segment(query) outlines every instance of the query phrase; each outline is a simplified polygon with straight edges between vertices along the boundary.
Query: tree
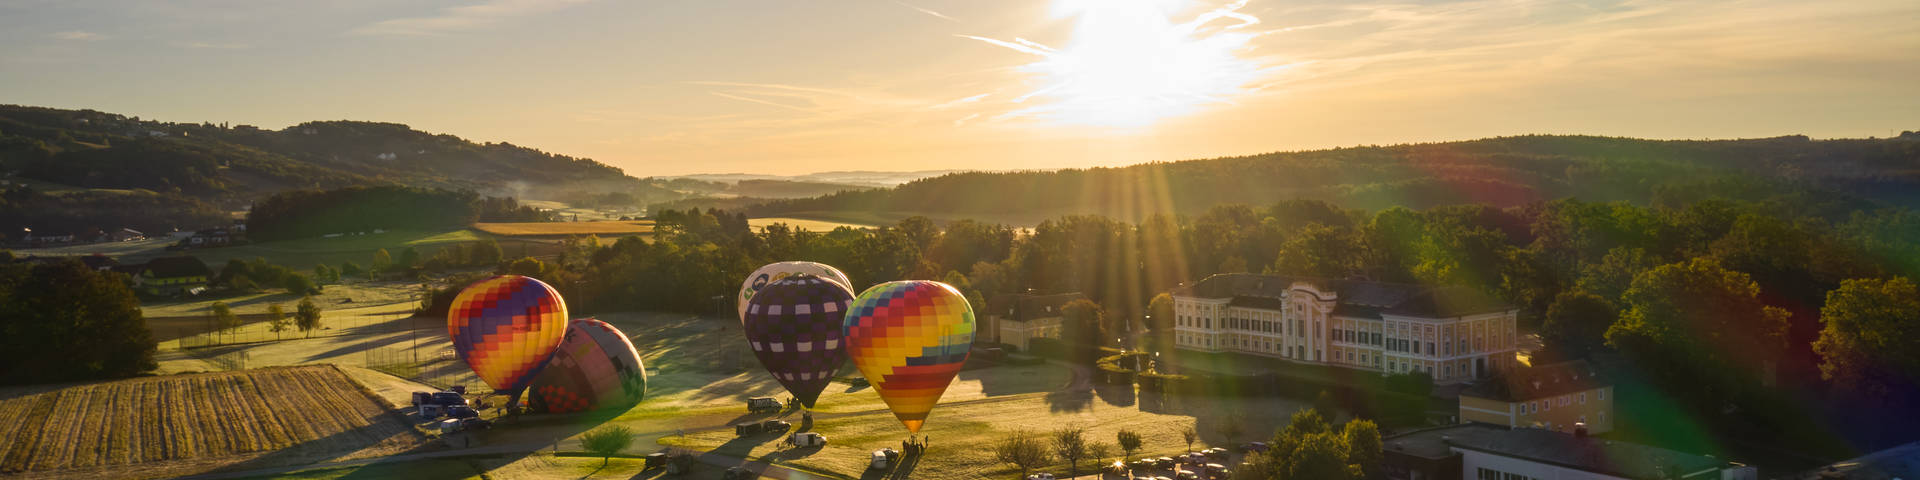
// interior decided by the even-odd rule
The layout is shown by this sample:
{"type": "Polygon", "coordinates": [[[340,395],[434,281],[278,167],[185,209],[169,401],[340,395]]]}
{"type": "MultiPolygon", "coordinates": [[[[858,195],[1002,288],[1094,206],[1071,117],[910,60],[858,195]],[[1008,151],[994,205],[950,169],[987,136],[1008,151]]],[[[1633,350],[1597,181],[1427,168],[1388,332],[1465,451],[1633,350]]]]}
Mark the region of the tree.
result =
{"type": "Polygon", "coordinates": [[[215,301],[209,308],[210,315],[217,331],[227,332],[240,326],[240,320],[232,311],[228,303],[215,301]]]}
{"type": "Polygon", "coordinates": [[[16,263],[0,264],[0,333],[0,384],[36,384],[131,376],[155,368],[154,355],[157,343],[142,316],[139,301],[120,275],[90,269],[76,260],[42,264],[16,263]]]}
{"type": "Polygon", "coordinates": [[[398,270],[409,270],[415,267],[419,266],[421,255],[415,247],[409,246],[404,250],[394,262],[392,267],[398,270]]]}
{"type": "Polygon", "coordinates": [[[1099,346],[1104,345],[1105,339],[1114,338],[1102,327],[1106,323],[1104,310],[1097,304],[1088,299],[1079,299],[1062,306],[1063,339],[1073,346],[1079,347],[1075,351],[1093,352],[1099,346]]]}
{"type": "Polygon", "coordinates": [[[1597,295],[1581,290],[1569,290],[1558,295],[1548,309],[1540,332],[1545,343],[1567,353],[1567,358],[1583,358],[1604,348],[1606,330],[1619,318],[1612,303],[1597,295]]]}
{"type": "Polygon", "coordinates": [[[352,278],[359,277],[367,273],[361,266],[350,261],[341,263],[338,271],[342,278],[352,278]]]}
{"type": "Polygon", "coordinates": [[[1909,345],[1913,338],[1920,338],[1920,290],[1913,281],[1902,277],[1889,279],[1857,279],[1844,281],[1839,288],[1829,292],[1821,314],[1823,326],[1818,339],[1812,346],[1823,358],[1820,367],[1822,377],[1831,381],[1840,388],[1865,398],[1910,398],[1916,385],[1920,385],[1920,350],[1909,345]]]}
{"type": "Polygon", "coordinates": [[[372,272],[385,272],[389,270],[393,263],[393,259],[387,250],[383,248],[377,250],[374,254],[371,263],[372,272]]]}
{"type": "Polygon", "coordinates": [[[268,317],[270,330],[276,334],[276,339],[278,339],[280,333],[292,327],[292,320],[287,317],[283,304],[275,303],[268,306],[268,317]]]}
{"type": "Polygon", "coordinates": [[[610,461],[610,457],[629,447],[633,441],[634,433],[629,427],[617,425],[597,429],[583,435],[581,439],[582,446],[587,450],[603,457],[603,467],[610,461]]]}
{"type": "Polygon", "coordinates": [[[1342,432],[1347,449],[1347,463],[1359,466],[1366,478],[1379,478],[1382,474],[1380,468],[1384,460],[1382,439],[1377,424],[1371,420],[1357,419],[1347,423],[1342,432]]]}
{"type": "Polygon", "coordinates": [[[1110,458],[1116,448],[1113,444],[1102,442],[1090,442],[1087,447],[1087,454],[1088,458],[1094,459],[1097,465],[1104,464],[1106,458],[1110,458]]]}
{"type": "Polygon", "coordinates": [[[1141,449],[1143,445],[1143,436],[1137,432],[1127,429],[1122,429],[1117,432],[1116,436],[1117,444],[1125,456],[1124,459],[1130,460],[1133,453],[1141,449]]]}
{"type": "Polygon", "coordinates": [[[1674,393],[1702,409],[1720,409],[1747,390],[1759,386],[1784,349],[1789,312],[1759,302],[1759,287],[1744,273],[1727,270],[1711,259],[1700,258],[1653,268],[1637,277],[1624,296],[1626,310],[1606,332],[1607,343],[1632,359],[1674,393]]]}
{"type": "Polygon", "coordinates": [[[504,254],[502,249],[496,240],[490,237],[473,245],[466,260],[469,265],[481,266],[496,265],[502,260],[504,254]]]}
{"type": "Polygon", "coordinates": [[[1088,443],[1084,437],[1084,429],[1075,427],[1069,427],[1055,430],[1052,435],[1053,445],[1056,453],[1070,464],[1070,477],[1078,477],[1078,462],[1088,456],[1088,443]]]}
{"type": "Polygon", "coordinates": [[[1322,433],[1307,436],[1299,440],[1298,447],[1287,457],[1284,479],[1318,479],[1335,480],[1357,478],[1359,467],[1351,464],[1347,457],[1348,449],[1341,436],[1328,433],[1322,433]]]}
{"type": "Polygon", "coordinates": [[[290,273],[284,277],[284,286],[289,293],[300,295],[309,295],[320,292],[320,288],[304,275],[296,273],[290,273]]]}
{"type": "Polygon", "coordinates": [[[1193,426],[1189,425],[1181,431],[1183,440],[1187,446],[1186,450],[1188,453],[1192,453],[1193,445],[1198,439],[1198,434],[1197,429],[1193,426]]]}
{"type": "Polygon", "coordinates": [[[1023,479],[1032,469],[1052,463],[1053,459],[1052,453],[1039,435],[1029,432],[1022,431],[1013,433],[1002,439],[994,448],[995,459],[999,462],[1013,464],[1021,469],[1023,479]]]}
{"type": "Polygon", "coordinates": [[[321,317],[321,309],[313,302],[311,296],[303,297],[296,307],[295,324],[307,337],[311,337],[311,331],[319,328],[321,317]]]}
{"type": "Polygon", "coordinates": [[[524,257],[513,262],[508,266],[507,273],[512,275],[516,275],[539,278],[547,272],[547,265],[543,262],[537,259],[530,257],[524,257]]]}
{"type": "Polygon", "coordinates": [[[1176,315],[1173,301],[1168,293],[1159,293],[1151,299],[1148,306],[1148,322],[1147,327],[1157,336],[1171,338],[1174,334],[1176,315]]]}
{"type": "Polygon", "coordinates": [[[313,279],[318,283],[337,283],[340,279],[339,274],[326,264],[321,263],[314,266],[313,279]]]}
{"type": "Polygon", "coordinates": [[[1310,224],[1295,233],[1280,246],[1276,259],[1269,271],[1279,274],[1307,276],[1325,278],[1342,278],[1352,273],[1358,265],[1359,253],[1356,240],[1350,231],[1318,224],[1310,224]]]}
{"type": "Polygon", "coordinates": [[[1228,445],[1235,445],[1238,438],[1245,433],[1246,423],[1246,417],[1242,412],[1236,411],[1229,411],[1218,420],[1216,431],[1218,433],[1226,439],[1228,445]]]}

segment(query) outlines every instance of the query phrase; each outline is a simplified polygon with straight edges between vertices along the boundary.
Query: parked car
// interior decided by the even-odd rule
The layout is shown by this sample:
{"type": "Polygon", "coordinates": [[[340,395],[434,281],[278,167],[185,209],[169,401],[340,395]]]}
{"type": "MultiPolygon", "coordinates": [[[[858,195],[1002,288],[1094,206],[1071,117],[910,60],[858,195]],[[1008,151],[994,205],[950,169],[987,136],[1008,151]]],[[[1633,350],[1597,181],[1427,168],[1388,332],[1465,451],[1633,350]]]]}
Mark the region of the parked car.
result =
{"type": "Polygon", "coordinates": [[[460,405],[464,406],[468,405],[467,400],[461,394],[449,391],[434,392],[430,398],[431,403],[442,405],[460,405]]]}
{"type": "Polygon", "coordinates": [[[780,420],[767,420],[761,423],[761,431],[769,432],[784,431],[790,428],[791,424],[788,422],[780,420]]]}
{"type": "Polygon", "coordinates": [[[1202,452],[1206,457],[1214,459],[1225,459],[1230,453],[1227,449],[1218,447],[1206,449],[1202,452]]]}
{"type": "Polygon", "coordinates": [[[1199,476],[1195,472],[1188,470],[1180,470],[1175,473],[1175,480],[1198,480],[1199,476]]]}
{"type": "Polygon", "coordinates": [[[1205,464],[1203,468],[1203,473],[1205,473],[1208,478],[1228,478],[1230,471],[1223,465],[1216,463],[1205,464]]]}
{"type": "Polygon", "coordinates": [[[762,424],[755,422],[739,423],[735,425],[736,431],[736,436],[743,436],[755,434],[762,432],[762,424]]]}
{"type": "Polygon", "coordinates": [[[800,432],[792,434],[787,441],[797,447],[804,447],[823,446],[827,444],[827,438],[819,433],[811,432],[800,432]]]}
{"type": "Polygon", "coordinates": [[[776,399],[769,397],[756,397],[748,399],[747,404],[750,413],[777,412],[782,409],[782,404],[776,399]]]}
{"type": "Polygon", "coordinates": [[[1186,455],[1185,458],[1186,463],[1197,465],[1206,463],[1207,457],[1204,453],[1198,452],[1193,452],[1186,455]]]}
{"type": "Polygon", "coordinates": [[[481,418],[465,418],[461,420],[461,428],[467,430],[483,430],[490,429],[492,422],[481,418]]]}
{"type": "Polygon", "coordinates": [[[1054,474],[1046,473],[1035,473],[1037,474],[1032,474],[1027,477],[1027,480],[1055,480],[1054,474]]]}
{"type": "Polygon", "coordinates": [[[1140,460],[1135,460],[1127,464],[1130,469],[1145,471],[1155,469],[1155,463],[1149,459],[1138,459],[1140,460]]]}
{"type": "Polygon", "coordinates": [[[756,474],[744,468],[735,466],[737,467],[730,467],[723,475],[723,480],[750,480],[756,477],[756,474]]]}
{"type": "Polygon", "coordinates": [[[1264,442],[1250,442],[1243,445],[1241,449],[1244,452],[1253,452],[1262,453],[1267,452],[1270,448],[1268,444],[1264,442]]]}
{"type": "Polygon", "coordinates": [[[1176,462],[1173,458],[1164,456],[1154,460],[1155,466],[1160,469],[1172,469],[1176,466],[1176,462]]]}

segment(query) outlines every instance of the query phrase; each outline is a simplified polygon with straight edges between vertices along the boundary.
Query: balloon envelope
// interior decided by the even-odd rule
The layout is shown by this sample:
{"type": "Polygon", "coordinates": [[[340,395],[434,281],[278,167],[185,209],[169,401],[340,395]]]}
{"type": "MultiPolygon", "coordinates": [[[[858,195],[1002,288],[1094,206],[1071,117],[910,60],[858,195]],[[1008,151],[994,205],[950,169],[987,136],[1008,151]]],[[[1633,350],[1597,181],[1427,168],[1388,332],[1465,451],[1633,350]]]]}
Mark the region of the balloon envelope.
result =
{"type": "Polygon", "coordinates": [[[806,407],[811,408],[846,359],[845,347],[842,341],[843,320],[853,296],[850,290],[838,282],[809,274],[797,274],[762,287],[753,297],[743,317],[745,334],[756,357],[775,378],[806,407]]]}
{"type": "Polygon", "coordinates": [[[849,309],[844,324],[849,356],[902,423],[912,432],[918,432],[928,414],[965,362],[972,343],[975,323],[973,311],[964,296],[950,285],[931,281],[897,281],[877,285],[860,294],[849,309]]]}
{"type": "Polygon", "coordinates": [[[768,264],[761,267],[748,276],[743,283],[737,299],[737,308],[739,317],[744,322],[747,307],[750,300],[759,289],[792,275],[799,274],[810,274],[837,282],[851,291],[852,284],[843,272],[831,266],[822,263],[801,261],[787,261],[768,264]]]}
{"type": "Polygon", "coordinates": [[[596,319],[581,319],[571,322],[560,345],[529,385],[529,405],[535,409],[555,413],[575,412],[632,406],[644,399],[647,378],[641,358],[627,336],[615,327],[596,319]]]}
{"type": "Polygon", "coordinates": [[[516,393],[525,387],[535,369],[545,361],[559,343],[568,322],[564,300],[551,286],[532,278],[510,275],[495,277],[473,284],[462,291],[449,306],[448,328],[456,354],[469,365],[480,378],[497,391],[516,393]]]}

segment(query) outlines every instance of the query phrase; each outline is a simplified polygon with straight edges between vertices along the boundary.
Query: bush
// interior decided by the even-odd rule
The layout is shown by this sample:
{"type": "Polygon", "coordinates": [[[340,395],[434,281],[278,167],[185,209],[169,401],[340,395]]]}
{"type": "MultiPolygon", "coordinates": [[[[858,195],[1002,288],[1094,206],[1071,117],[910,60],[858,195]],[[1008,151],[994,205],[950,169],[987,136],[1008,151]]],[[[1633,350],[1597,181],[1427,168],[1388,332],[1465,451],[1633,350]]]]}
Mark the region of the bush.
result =
{"type": "Polygon", "coordinates": [[[627,427],[618,425],[597,429],[582,436],[582,446],[587,450],[603,457],[603,467],[609,458],[630,446],[633,440],[634,432],[627,427]]]}

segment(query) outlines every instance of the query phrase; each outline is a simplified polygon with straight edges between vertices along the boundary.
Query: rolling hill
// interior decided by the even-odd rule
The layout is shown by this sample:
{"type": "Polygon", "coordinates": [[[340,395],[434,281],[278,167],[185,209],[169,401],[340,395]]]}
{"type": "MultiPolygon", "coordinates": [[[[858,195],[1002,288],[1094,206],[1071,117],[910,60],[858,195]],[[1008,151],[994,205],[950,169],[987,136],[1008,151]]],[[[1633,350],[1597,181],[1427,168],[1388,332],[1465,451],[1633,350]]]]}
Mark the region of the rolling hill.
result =
{"type": "MultiPolygon", "coordinates": [[[[1395,206],[1415,208],[1464,203],[1481,203],[1507,207],[1569,197],[1590,201],[1625,201],[1643,204],[1681,204],[1714,196],[1749,201],[1772,201],[1813,214],[1840,215],[1863,208],[1920,205],[1920,132],[1907,132],[1896,138],[1815,140],[1800,135],[1759,139],[1681,141],[1583,136],[1523,136],[1440,143],[1357,147],[1135,165],[1127,167],[1003,172],[962,172],[913,181],[893,188],[843,192],[805,199],[764,200],[744,207],[751,216],[804,215],[857,212],[881,215],[905,212],[929,216],[986,218],[1091,213],[1135,220],[1153,214],[1192,214],[1226,202],[1257,205],[1298,198],[1326,200],[1348,208],[1380,209],[1395,206]]],[[[700,203],[697,199],[674,202],[682,208],[700,203]]]]}

